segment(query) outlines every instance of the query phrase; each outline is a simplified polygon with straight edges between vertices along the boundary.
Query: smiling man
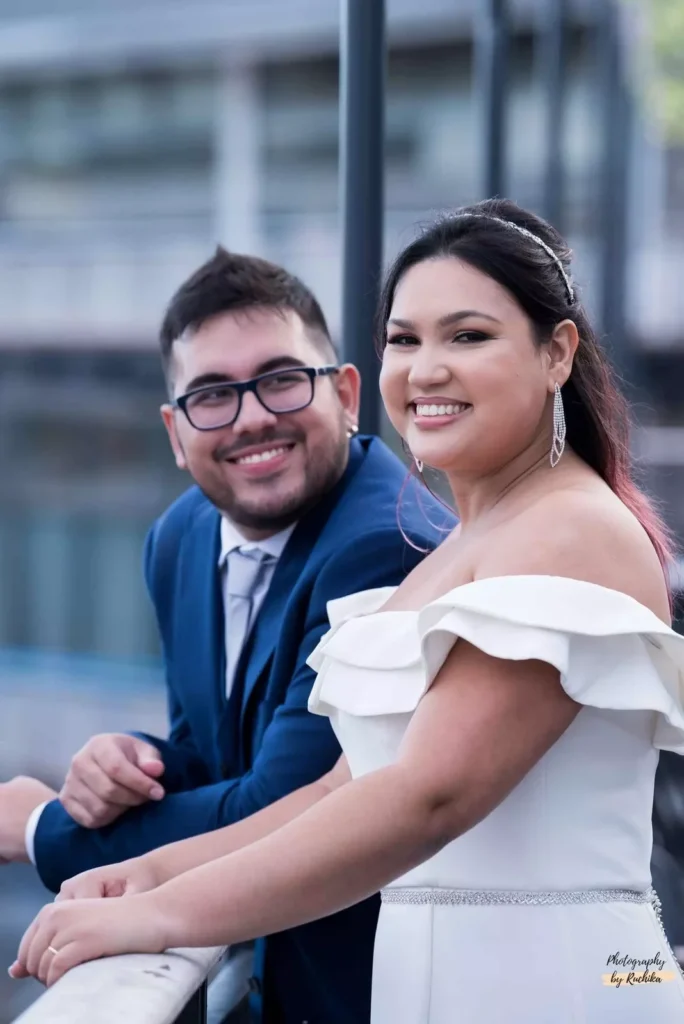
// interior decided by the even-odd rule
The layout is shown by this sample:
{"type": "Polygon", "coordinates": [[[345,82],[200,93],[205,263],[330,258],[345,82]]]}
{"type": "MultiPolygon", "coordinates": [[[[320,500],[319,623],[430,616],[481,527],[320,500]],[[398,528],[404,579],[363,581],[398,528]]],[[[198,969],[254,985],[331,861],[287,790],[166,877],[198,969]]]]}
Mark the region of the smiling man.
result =
{"type": "MultiPolygon", "coordinates": [[[[327,602],[365,589],[397,585],[454,522],[422,486],[407,483],[404,467],[378,439],[356,437],[361,380],[353,365],[339,365],[320,306],[306,286],[279,266],[220,250],[176,292],[161,329],[161,354],[170,395],[161,412],[178,467],[196,482],[152,527],[145,549],[146,580],[157,615],[165,660],[170,722],[169,739],[132,734],[96,736],[77,754],[57,800],[34,780],[19,779],[0,787],[0,858],[31,857],[47,887],[57,891],[64,880],[89,868],[134,857],[162,845],[234,823],[329,772],[341,752],[327,720],[306,711],[314,674],[305,661],[328,627],[327,602]]],[[[372,949],[378,905],[374,898],[330,918],[268,938],[256,985],[262,992],[265,1024],[355,1024],[369,1019],[372,949]]]]}

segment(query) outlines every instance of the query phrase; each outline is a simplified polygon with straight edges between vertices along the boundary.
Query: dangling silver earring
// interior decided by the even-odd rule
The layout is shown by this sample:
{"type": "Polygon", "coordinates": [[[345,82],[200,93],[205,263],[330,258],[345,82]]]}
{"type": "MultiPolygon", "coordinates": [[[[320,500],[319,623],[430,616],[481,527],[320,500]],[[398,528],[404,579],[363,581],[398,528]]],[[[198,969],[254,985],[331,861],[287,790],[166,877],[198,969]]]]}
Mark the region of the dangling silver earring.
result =
{"type": "Polygon", "coordinates": [[[347,429],[347,437],[350,439],[354,437],[358,433],[359,429],[356,424],[350,424],[347,429]]]}
{"type": "Polygon", "coordinates": [[[417,470],[420,475],[422,475],[423,471],[424,465],[423,461],[419,459],[414,459],[417,470]]]}
{"type": "Polygon", "coordinates": [[[557,382],[554,389],[553,418],[553,440],[550,455],[550,463],[553,468],[557,465],[564,452],[566,437],[566,423],[561,388],[557,382]]]}

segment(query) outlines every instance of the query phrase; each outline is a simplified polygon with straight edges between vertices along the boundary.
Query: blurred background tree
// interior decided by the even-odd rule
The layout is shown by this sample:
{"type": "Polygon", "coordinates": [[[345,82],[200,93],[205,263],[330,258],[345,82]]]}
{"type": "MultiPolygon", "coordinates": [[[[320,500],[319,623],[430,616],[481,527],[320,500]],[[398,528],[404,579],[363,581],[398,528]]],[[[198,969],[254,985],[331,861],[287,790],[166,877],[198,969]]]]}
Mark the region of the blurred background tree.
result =
{"type": "Polygon", "coordinates": [[[684,3],[680,0],[649,0],[646,11],[651,43],[652,78],[650,91],[652,108],[657,119],[662,125],[665,136],[671,145],[684,146],[684,3]]]}

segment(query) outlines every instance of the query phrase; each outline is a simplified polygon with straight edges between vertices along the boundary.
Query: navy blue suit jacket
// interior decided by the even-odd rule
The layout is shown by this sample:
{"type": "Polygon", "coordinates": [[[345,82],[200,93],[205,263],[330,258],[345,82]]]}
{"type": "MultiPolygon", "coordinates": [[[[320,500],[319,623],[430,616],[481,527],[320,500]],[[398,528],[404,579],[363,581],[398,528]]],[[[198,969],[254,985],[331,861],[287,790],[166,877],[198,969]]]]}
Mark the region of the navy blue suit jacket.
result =
{"type": "MultiPolygon", "coordinates": [[[[110,826],[90,831],[75,824],[57,800],[46,805],[35,835],[36,866],[45,885],[55,892],[64,880],[89,868],[133,857],[171,842],[232,824],[326,773],[341,753],[327,718],[306,711],[314,675],[305,661],[328,627],[326,602],[363,589],[398,584],[423,556],[405,541],[397,522],[419,548],[434,548],[455,521],[420,485],[407,481],[405,468],[378,438],[357,438],[352,442],[348,467],[336,487],[299,521],[280,559],[254,628],[240,658],[230,699],[225,696],[224,618],[218,569],[220,514],[196,487],[189,490],[156,522],[146,541],[145,574],[160,628],[168,687],[170,734],[167,740],[150,737],[163,755],[165,799],[130,810],[110,826]]],[[[279,1006],[266,1019],[322,1024],[356,1024],[369,1018],[371,955],[379,901],[376,896],[340,914],[267,938],[264,980],[264,1006],[279,1006]]]]}

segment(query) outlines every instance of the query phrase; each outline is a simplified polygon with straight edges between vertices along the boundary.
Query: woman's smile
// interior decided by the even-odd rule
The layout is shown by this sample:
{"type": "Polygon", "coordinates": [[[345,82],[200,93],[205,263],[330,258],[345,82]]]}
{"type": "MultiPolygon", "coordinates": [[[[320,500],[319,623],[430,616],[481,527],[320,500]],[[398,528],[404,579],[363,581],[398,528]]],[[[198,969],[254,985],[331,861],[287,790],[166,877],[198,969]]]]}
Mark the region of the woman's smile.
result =
{"type": "Polygon", "coordinates": [[[434,430],[451,424],[459,420],[472,411],[472,404],[437,396],[432,398],[419,398],[410,403],[409,407],[414,425],[421,430],[434,430]]]}

